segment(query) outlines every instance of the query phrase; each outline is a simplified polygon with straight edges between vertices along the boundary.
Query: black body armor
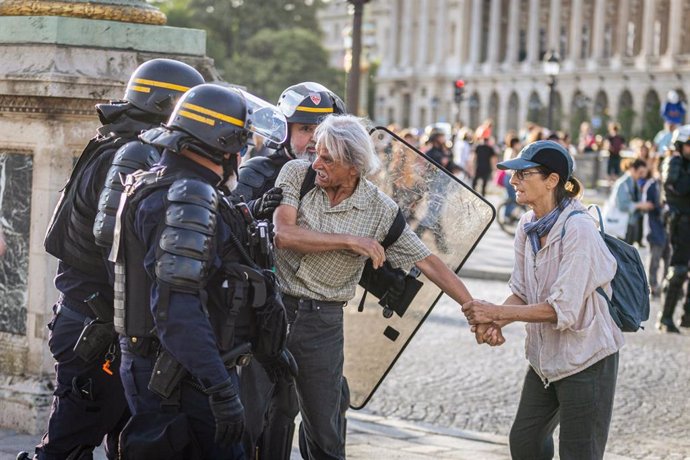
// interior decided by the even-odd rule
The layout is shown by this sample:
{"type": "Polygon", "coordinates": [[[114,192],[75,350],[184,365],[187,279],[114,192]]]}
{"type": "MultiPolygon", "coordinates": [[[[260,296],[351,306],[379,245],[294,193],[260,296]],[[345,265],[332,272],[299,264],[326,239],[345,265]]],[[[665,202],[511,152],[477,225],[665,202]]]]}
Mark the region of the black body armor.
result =
{"type": "Polygon", "coordinates": [[[93,233],[97,245],[109,248],[112,245],[116,216],[124,186],[122,182],[125,176],[139,170],[148,170],[160,159],[160,153],[156,148],[137,140],[127,143],[116,152],[112,164],[107,174],[104,188],[99,197],[98,210],[93,227],[93,233]]]}
{"type": "Polygon", "coordinates": [[[662,166],[663,198],[672,212],[683,214],[690,214],[690,161],[685,159],[681,156],[672,156],[664,161],[662,166]]]}
{"type": "Polygon", "coordinates": [[[265,157],[254,157],[242,163],[239,169],[238,184],[232,194],[242,198],[246,201],[257,199],[274,186],[279,173],[282,168],[290,159],[282,148],[265,157]]]}

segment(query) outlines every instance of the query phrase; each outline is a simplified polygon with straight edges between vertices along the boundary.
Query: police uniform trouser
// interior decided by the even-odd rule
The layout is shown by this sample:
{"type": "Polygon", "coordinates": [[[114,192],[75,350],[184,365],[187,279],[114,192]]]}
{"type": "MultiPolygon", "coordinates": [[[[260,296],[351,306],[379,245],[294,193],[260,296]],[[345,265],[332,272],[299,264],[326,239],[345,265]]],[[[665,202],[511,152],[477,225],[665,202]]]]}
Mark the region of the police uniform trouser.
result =
{"type": "MultiPolygon", "coordinates": [[[[669,270],[665,280],[664,290],[665,292],[662,315],[664,319],[672,320],[675,307],[678,301],[682,296],[682,289],[688,273],[688,264],[690,261],[690,238],[687,237],[690,232],[690,215],[675,215],[670,218],[668,222],[668,231],[671,247],[671,256],[669,270]]],[[[690,292],[686,292],[686,297],[684,309],[684,317],[690,320],[690,292]]]]}
{"type": "Polygon", "coordinates": [[[281,378],[276,384],[272,383],[260,363],[254,359],[248,366],[242,368],[240,381],[242,402],[245,408],[245,431],[243,441],[244,449],[249,458],[249,453],[258,451],[258,460],[281,460],[290,458],[294,428],[294,421],[299,411],[294,380],[290,377],[281,378]]]}
{"type": "Polygon", "coordinates": [[[118,370],[119,357],[111,364],[112,376],[102,370],[103,356],[88,363],[75,355],[73,348],[89,318],[79,311],[79,307],[66,300],[62,300],[53,307],[55,314],[50,324],[49,347],[56,362],[55,367],[57,383],[48,424],[48,431],[36,450],[39,460],[64,460],[70,452],[79,446],[99,446],[106,435],[106,452],[109,459],[117,458],[117,442],[119,433],[129,417],[129,413],[118,370]]]}
{"type": "Polygon", "coordinates": [[[343,320],[343,302],[322,302],[285,296],[284,301],[289,322],[291,323],[288,339],[288,348],[292,353],[298,365],[299,373],[296,382],[297,393],[302,422],[300,426],[300,449],[303,459],[345,459],[345,413],[349,405],[349,393],[346,380],[343,376],[344,353],[343,320]]]}
{"type": "MultiPolygon", "coordinates": [[[[245,456],[241,444],[226,446],[215,444],[215,421],[210,409],[208,396],[197,388],[189,384],[189,380],[185,379],[180,386],[179,399],[179,412],[186,414],[193,440],[199,448],[203,459],[243,460],[245,456]]],[[[122,338],[120,344],[123,351],[122,378],[128,402],[132,408],[133,415],[154,412],[160,413],[164,411],[161,407],[162,399],[148,389],[148,384],[156,358],[155,354],[140,356],[132,352],[126,338],[122,338]]],[[[239,385],[236,373],[232,370],[230,373],[234,380],[235,385],[239,385]]]]}

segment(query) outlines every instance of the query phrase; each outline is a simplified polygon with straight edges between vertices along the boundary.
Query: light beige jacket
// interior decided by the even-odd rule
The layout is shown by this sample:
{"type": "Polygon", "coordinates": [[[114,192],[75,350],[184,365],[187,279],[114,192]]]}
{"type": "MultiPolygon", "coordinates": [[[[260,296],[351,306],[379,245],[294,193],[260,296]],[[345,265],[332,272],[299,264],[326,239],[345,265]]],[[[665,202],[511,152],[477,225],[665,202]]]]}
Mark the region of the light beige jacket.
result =
{"type": "Polygon", "coordinates": [[[611,297],[611,281],[615,275],[617,264],[604,242],[598,230],[596,220],[588,214],[573,215],[568,221],[563,239],[561,233],[565,220],[573,210],[587,210],[577,199],[573,201],[564,209],[548,235],[546,242],[535,256],[524,229],[524,223],[533,220],[533,211],[526,213],[520,221],[515,238],[515,264],[509,285],[512,292],[528,304],[547,302],[556,310],[557,323],[527,323],[526,356],[532,367],[542,379],[545,385],[581,371],[619,350],[624,342],[622,331],[615,324],[609,313],[606,300],[594,290],[600,286],[611,297]]]}

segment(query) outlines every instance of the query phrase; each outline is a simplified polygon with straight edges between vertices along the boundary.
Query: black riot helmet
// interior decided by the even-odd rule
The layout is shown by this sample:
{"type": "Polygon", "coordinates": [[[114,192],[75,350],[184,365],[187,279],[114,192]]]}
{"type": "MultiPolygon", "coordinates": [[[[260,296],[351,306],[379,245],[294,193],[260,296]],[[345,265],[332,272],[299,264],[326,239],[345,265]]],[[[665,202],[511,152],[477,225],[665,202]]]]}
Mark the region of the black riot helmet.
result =
{"type": "Polygon", "coordinates": [[[341,114],[346,113],[345,106],[342,100],[334,93],[322,85],[314,82],[304,82],[291,86],[282,92],[278,102],[277,106],[285,116],[288,123],[317,124],[326,116],[332,114],[341,114]]]}
{"type": "Polygon", "coordinates": [[[126,89],[124,99],[140,110],[158,116],[163,119],[168,118],[172,113],[176,103],[181,96],[191,88],[204,83],[204,79],[198,71],[189,65],[175,60],[167,59],[152,59],[140,65],[134,72],[130,78],[126,89]]]}
{"type": "MultiPolygon", "coordinates": [[[[227,153],[235,154],[241,151],[246,145],[251,133],[255,133],[273,142],[282,143],[287,135],[287,124],[284,116],[276,107],[242,90],[213,84],[202,84],[187,91],[178,102],[168,122],[163,127],[146,132],[140,137],[146,142],[178,152],[186,148],[224,166],[226,176],[230,174],[225,159],[227,153]]],[[[237,165],[231,164],[232,169],[236,171],[237,165]]],[[[235,155],[231,155],[231,162],[235,160],[235,155]]]]}

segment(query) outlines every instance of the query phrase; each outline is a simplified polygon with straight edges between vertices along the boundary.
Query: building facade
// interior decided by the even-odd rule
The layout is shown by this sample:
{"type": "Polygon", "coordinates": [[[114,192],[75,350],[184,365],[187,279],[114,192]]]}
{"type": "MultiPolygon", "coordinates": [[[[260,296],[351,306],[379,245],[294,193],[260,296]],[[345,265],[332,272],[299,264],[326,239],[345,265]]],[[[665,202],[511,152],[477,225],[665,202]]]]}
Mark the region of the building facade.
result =
{"type": "MultiPolygon", "coordinates": [[[[625,133],[646,134],[660,125],[659,108],[669,90],[676,90],[684,100],[689,89],[690,63],[690,29],[681,22],[690,12],[690,0],[374,0],[366,6],[365,20],[381,30],[374,34],[378,43],[368,58],[380,60],[376,81],[375,117],[377,122],[419,127],[438,121],[460,122],[474,128],[487,118],[493,118],[497,135],[521,128],[529,120],[546,126],[549,100],[553,101],[552,129],[575,132],[582,121],[590,121],[595,129],[604,127],[608,120],[620,121],[625,133]],[[552,78],[544,72],[544,56],[555,52],[561,58],[553,93],[549,84],[552,78]],[[460,105],[453,101],[453,84],[456,79],[465,80],[465,95],[460,105]]],[[[325,10],[338,8],[346,14],[347,6],[337,2],[325,10]]],[[[324,31],[331,29],[327,22],[322,22],[324,31]]],[[[323,21],[335,16],[322,14],[323,21]]]]}

